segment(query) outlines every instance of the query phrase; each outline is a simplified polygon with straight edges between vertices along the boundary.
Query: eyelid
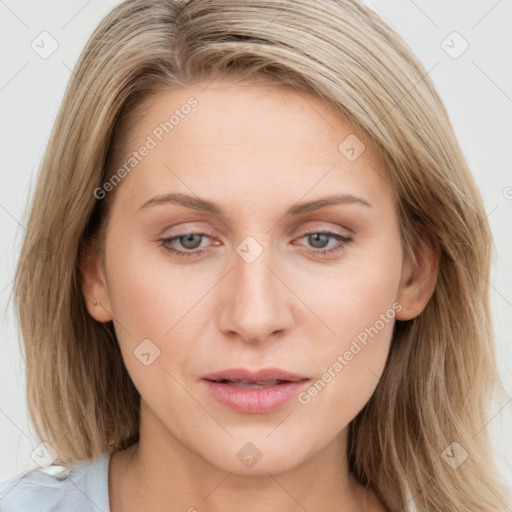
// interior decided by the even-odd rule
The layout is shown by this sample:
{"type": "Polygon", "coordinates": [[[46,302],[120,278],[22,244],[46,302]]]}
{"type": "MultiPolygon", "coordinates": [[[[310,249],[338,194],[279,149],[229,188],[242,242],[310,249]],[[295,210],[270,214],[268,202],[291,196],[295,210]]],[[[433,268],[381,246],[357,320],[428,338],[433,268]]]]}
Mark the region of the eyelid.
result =
{"type": "Polygon", "coordinates": [[[199,226],[195,224],[192,226],[188,223],[184,222],[164,229],[160,238],[170,238],[174,237],[185,236],[189,234],[205,234],[211,237],[215,237],[214,230],[210,228],[206,227],[199,226]]]}
{"type": "MultiPolygon", "coordinates": [[[[322,234],[327,236],[332,239],[333,237],[337,242],[332,246],[328,246],[324,248],[318,248],[305,247],[305,253],[313,257],[330,258],[340,255],[346,250],[346,246],[353,241],[352,236],[344,235],[332,229],[315,228],[310,226],[298,236],[293,239],[294,242],[303,238],[311,234],[322,234]]],[[[190,228],[187,232],[181,232],[171,236],[163,237],[159,238],[160,246],[164,248],[169,254],[173,254],[177,257],[182,258],[198,258],[206,253],[210,252],[209,248],[204,249],[198,248],[191,250],[183,250],[165,246],[172,241],[188,235],[197,235],[215,240],[215,237],[206,232],[190,228]]]]}
{"type": "MultiPolygon", "coordinates": [[[[166,229],[164,232],[159,238],[172,238],[184,236],[191,234],[203,234],[208,236],[211,238],[215,238],[219,239],[220,237],[214,233],[215,229],[186,225],[191,223],[184,222],[168,229],[177,229],[176,233],[169,233],[166,229]],[[185,223],[185,227],[181,228],[178,227],[185,223]]],[[[322,233],[322,232],[339,235],[347,238],[353,236],[354,231],[347,227],[338,225],[334,227],[330,226],[319,226],[314,224],[298,230],[299,235],[294,235],[297,237],[302,237],[308,234],[317,233],[322,233]],[[347,234],[338,231],[343,229],[347,234]]],[[[298,229],[294,228],[292,232],[296,233],[298,229]]],[[[330,222],[331,226],[334,223],[330,222]]]]}

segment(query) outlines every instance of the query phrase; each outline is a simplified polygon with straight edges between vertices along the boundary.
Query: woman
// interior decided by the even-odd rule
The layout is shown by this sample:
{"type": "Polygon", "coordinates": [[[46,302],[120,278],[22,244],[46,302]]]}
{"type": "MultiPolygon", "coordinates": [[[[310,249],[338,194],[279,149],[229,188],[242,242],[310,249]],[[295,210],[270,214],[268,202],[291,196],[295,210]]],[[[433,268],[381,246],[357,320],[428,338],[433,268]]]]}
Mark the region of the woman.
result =
{"type": "Polygon", "coordinates": [[[0,510],[29,509],[42,502],[47,510],[95,509],[125,512],[136,510],[236,510],[453,511],[505,511],[503,487],[494,467],[486,425],[492,388],[497,383],[487,286],[492,239],[482,201],[437,92],[417,58],[382,18],[357,1],[213,1],[159,2],[132,0],[120,4],[102,21],[87,44],[73,73],[44,159],[16,277],[16,294],[25,346],[29,408],[41,440],[42,458],[69,467],[55,476],[35,469],[1,485],[0,510]]]}

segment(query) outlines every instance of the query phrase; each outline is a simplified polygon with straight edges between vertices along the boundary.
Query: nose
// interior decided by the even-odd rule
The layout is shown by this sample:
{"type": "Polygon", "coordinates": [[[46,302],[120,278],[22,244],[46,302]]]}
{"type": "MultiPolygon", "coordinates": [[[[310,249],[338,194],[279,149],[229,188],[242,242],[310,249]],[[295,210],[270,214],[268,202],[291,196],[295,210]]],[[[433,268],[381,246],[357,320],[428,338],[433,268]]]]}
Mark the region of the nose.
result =
{"type": "Polygon", "coordinates": [[[288,331],[291,327],[293,319],[289,302],[293,294],[289,290],[286,285],[286,277],[281,275],[277,266],[271,256],[270,248],[264,248],[263,252],[253,261],[246,259],[235,252],[233,256],[233,268],[223,281],[221,292],[223,298],[221,311],[219,317],[219,330],[233,339],[238,338],[247,342],[255,343],[262,342],[272,335],[276,336],[288,331]]]}

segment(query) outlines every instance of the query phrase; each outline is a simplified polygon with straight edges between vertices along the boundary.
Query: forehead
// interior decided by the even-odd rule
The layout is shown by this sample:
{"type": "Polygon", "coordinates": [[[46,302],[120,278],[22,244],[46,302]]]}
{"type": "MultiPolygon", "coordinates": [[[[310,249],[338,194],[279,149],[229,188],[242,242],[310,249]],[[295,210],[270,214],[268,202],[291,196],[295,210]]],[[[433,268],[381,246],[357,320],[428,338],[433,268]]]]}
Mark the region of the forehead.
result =
{"type": "MultiPolygon", "coordinates": [[[[161,125],[163,138],[179,140],[180,144],[223,147],[238,146],[278,146],[284,144],[300,144],[306,141],[308,147],[313,145],[337,155],[340,135],[356,132],[355,128],[334,111],[319,97],[285,86],[270,86],[248,82],[236,84],[216,81],[204,86],[198,85],[188,88],[160,92],[147,100],[137,122],[130,129],[131,140],[140,139],[158,129],[159,125],[171,121],[170,133],[161,125]]],[[[358,133],[360,140],[365,137],[358,133]]]]}
{"type": "Polygon", "coordinates": [[[318,97],[283,86],[268,86],[252,83],[231,84],[223,82],[214,82],[208,85],[161,92],[147,100],[141,117],[129,127],[129,148],[131,153],[145,146],[150,147],[134,167],[126,184],[129,193],[141,200],[150,194],[177,191],[208,197],[222,193],[231,194],[232,201],[242,197],[256,206],[257,199],[281,197],[288,202],[299,199],[307,194],[309,199],[333,190],[361,195],[379,195],[387,181],[380,157],[356,129],[318,97]]]}

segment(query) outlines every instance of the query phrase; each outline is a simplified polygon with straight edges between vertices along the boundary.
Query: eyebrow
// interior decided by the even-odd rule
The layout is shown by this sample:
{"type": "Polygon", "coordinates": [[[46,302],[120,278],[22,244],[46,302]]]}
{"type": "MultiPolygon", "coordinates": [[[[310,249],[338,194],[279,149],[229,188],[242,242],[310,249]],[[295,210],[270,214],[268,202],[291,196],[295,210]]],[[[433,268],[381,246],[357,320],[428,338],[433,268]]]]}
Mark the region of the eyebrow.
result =
{"type": "MultiPolygon", "coordinates": [[[[140,206],[139,210],[151,206],[170,203],[178,204],[198,211],[221,215],[223,212],[219,206],[212,202],[189,195],[181,193],[170,193],[168,194],[155,196],[147,200],[140,206]]],[[[341,204],[357,204],[372,208],[372,206],[369,202],[361,198],[351,194],[336,194],[314,200],[293,205],[287,210],[286,215],[298,215],[303,214],[325,207],[341,204]]]]}

